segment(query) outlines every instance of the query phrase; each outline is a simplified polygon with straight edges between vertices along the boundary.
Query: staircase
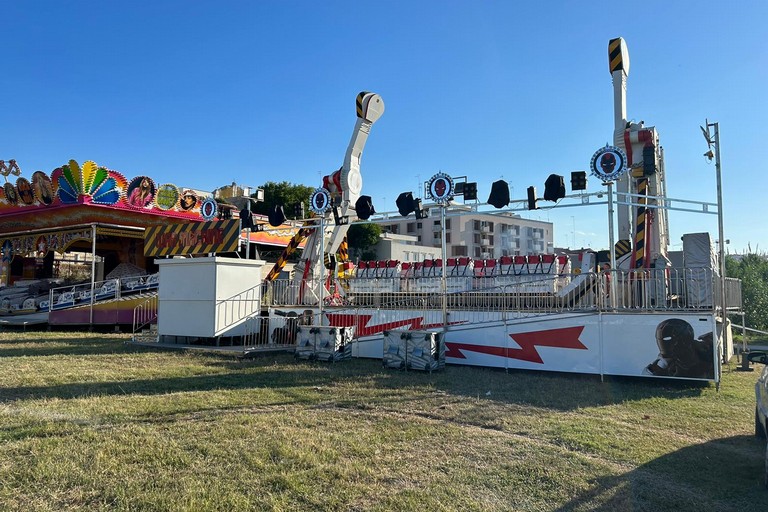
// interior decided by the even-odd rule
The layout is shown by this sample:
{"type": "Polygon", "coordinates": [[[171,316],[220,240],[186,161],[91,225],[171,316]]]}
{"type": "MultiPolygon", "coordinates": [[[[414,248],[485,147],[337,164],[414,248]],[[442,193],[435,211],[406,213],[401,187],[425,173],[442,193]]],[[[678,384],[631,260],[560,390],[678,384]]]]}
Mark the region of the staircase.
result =
{"type": "Polygon", "coordinates": [[[131,341],[143,343],[152,342],[158,342],[157,316],[158,302],[157,295],[153,295],[134,308],[132,328],[132,336],[131,341]]]}

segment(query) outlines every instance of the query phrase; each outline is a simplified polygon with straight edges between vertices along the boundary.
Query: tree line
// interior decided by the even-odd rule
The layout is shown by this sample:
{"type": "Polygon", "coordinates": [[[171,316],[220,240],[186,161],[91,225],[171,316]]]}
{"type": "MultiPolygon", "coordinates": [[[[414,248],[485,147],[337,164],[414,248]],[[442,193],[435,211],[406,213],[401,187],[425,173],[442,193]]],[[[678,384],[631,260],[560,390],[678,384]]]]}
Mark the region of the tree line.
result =
{"type": "MultiPolygon", "coordinates": [[[[276,206],[282,206],[287,217],[293,219],[300,218],[299,211],[302,211],[305,218],[310,216],[308,207],[309,199],[315,189],[309,186],[294,184],[286,181],[280,182],[270,181],[258,187],[264,189],[264,201],[256,203],[252,206],[252,211],[257,214],[266,215],[276,206]]],[[[380,225],[373,223],[350,225],[347,237],[351,257],[366,260],[375,259],[375,252],[372,248],[378,241],[382,231],[380,225]]]]}
{"type": "Polygon", "coordinates": [[[747,327],[760,330],[768,330],[768,259],[765,255],[755,254],[747,254],[738,259],[731,256],[726,256],[726,276],[741,279],[742,283],[743,308],[745,313],[745,323],[747,327]]]}

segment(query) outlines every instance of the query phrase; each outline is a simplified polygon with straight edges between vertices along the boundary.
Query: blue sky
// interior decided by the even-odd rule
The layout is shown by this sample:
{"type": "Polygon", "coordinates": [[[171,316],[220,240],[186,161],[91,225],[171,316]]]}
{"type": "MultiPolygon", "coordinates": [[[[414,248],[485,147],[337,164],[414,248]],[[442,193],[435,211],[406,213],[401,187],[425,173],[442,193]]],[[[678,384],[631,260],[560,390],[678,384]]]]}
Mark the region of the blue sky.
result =
{"type": "MultiPolygon", "coordinates": [[[[715,168],[702,157],[707,148],[698,126],[707,119],[720,123],[723,169],[725,230],[730,252],[768,249],[765,166],[762,157],[766,143],[768,48],[764,39],[768,5],[765,1],[523,2],[161,1],[142,2],[51,1],[17,2],[2,0],[3,41],[0,45],[2,114],[0,159],[16,159],[27,177],[37,170],[50,171],[71,159],[91,160],[131,177],[147,173],[158,182],[209,190],[233,182],[254,186],[272,180],[319,186],[321,177],[339,169],[355,123],[354,100],[359,90],[377,91],[385,100],[386,112],[373,128],[362,159],[363,191],[373,197],[377,211],[393,211],[395,197],[440,171],[477,181],[481,200],[486,200],[492,182],[502,177],[511,184],[514,198],[523,198],[529,184],[542,191],[545,177],[587,168],[593,152],[611,140],[613,127],[612,85],[607,63],[607,41],[621,35],[627,42],[631,60],[627,105],[629,117],[657,127],[665,150],[669,197],[715,202],[715,168]]],[[[532,212],[532,217],[555,222],[555,245],[607,247],[607,209],[596,206],[532,212]]],[[[684,232],[717,231],[716,216],[671,212],[672,249],[678,249],[684,232]]],[[[589,192],[602,188],[592,177],[589,192]]]]}

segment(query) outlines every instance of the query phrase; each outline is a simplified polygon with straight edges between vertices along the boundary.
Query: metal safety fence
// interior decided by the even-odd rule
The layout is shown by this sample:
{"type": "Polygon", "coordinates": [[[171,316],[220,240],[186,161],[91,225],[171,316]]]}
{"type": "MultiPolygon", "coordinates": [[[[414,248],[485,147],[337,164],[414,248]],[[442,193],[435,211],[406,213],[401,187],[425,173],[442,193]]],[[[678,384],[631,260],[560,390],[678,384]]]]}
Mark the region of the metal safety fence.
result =
{"type": "MultiPolygon", "coordinates": [[[[322,287],[316,282],[295,283],[289,280],[278,280],[265,283],[262,292],[265,306],[319,306],[336,311],[370,309],[410,310],[424,312],[437,310],[487,312],[496,318],[499,312],[513,312],[518,315],[550,313],[603,311],[628,312],[699,310],[714,310],[721,307],[719,288],[719,276],[711,268],[663,268],[630,270],[615,269],[603,272],[533,277],[529,275],[524,279],[485,277],[463,278],[461,288],[447,279],[444,286],[440,278],[408,278],[385,278],[367,279],[365,283],[354,283],[353,278],[344,283],[339,280],[326,281],[322,287]],[[322,302],[316,297],[301,292],[304,286],[312,290],[323,289],[322,302]]],[[[741,310],[741,283],[739,279],[726,278],[726,305],[729,311],[741,310]]]]}

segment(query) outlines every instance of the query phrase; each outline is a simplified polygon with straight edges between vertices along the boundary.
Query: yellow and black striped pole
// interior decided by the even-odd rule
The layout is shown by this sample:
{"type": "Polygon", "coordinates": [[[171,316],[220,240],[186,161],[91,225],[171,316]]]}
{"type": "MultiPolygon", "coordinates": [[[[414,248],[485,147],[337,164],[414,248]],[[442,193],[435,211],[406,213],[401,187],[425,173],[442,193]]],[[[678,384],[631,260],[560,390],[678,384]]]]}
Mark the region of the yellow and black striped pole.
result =
{"type": "Polygon", "coordinates": [[[620,258],[627,254],[631,252],[631,241],[628,239],[622,239],[617,241],[615,245],[615,252],[616,258],[620,258]]]}
{"type": "Polygon", "coordinates": [[[364,118],[363,105],[363,101],[365,96],[369,94],[367,91],[362,91],[357,95],[356,100],[356,114],[358,118],[364,118]]]}
{"type": "Polygon", "coordinates": [[[619,70],[624,71],[625,74],[629,75],[629,57],[625,41],[621,38],[610,39],[608,48],[609,52],[609,68],[611,75],[615,71],[619,70]]]}
{"type": "Polygon", "coordinates": [[[341,263],[348,261],[348,241],[346,236],[345,236],[339,246],[337,253],[338,257],[338,261],[341,263]]]}
{"type": "Polygon", "coordinates": [[[349,286],[347,281],[352,275],[352,271],[344,264],[349,261],[348,246],[348,241],[345,235],[340,245],[337,253],[339,264],[337,275],[343,288],[348,291],[349,286]]]}
{"type": "Polygon", "coordinates": [[[313,229],[307,228],[301,228],[294,236],[286,247],[269,273],[264,280],[268,282],[277,278],[287,262],[288,259],[291,255],[298,247],[311,233],[313,229]]]}
{"type": "Polygon", "coordinates": [[[636,212],[636,216],[635,245],[633,267],[637,269],[645,267],[648,262],[647,257],[646,231],[647,223],[647,209],[645,205],[647,204],[648,182],[647,178],[637,179],[636,183],[638,198],[638,204],[636,212]]]}

